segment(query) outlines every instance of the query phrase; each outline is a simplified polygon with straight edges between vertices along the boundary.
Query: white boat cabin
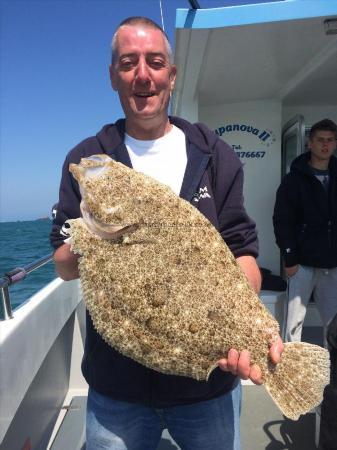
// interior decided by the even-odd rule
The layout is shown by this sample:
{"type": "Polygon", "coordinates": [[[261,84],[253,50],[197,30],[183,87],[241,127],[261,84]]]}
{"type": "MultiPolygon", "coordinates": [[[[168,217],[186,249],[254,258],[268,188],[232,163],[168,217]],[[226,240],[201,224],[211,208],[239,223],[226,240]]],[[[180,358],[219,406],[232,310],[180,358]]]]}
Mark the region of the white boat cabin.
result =
{"type": "Polygon", "coordinates": [[[289,162],[299,153],[305,151],[305,141],[304,134],[312,124],[324,118],[329,118],[337,123],[337,1],[323,1],[292,0],[212,9],[178,10],[177,16],[175,44],[175,60],[178,67],[178,78],[171,112],[195,122],[204,122],[234,148],[244,165],[245,179],[244,191],[246,208],[256,222],[259,233],[260,249],[259,265],[280,274],[280,253],[275,243],[272,222],[272,217],[276,191],[282,176],[289,167],[289,162]]]}

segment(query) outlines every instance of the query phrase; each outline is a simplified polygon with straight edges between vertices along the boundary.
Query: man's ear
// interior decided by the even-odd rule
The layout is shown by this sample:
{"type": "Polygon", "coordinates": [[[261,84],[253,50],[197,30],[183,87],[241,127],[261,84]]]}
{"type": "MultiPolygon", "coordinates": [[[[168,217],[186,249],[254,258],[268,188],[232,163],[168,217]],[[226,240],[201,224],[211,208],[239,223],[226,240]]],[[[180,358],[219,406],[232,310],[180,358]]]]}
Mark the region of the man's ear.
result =
{"type": "Polygon", "coordinates": [[[173,91],[175,86],[176,77],[177,73],[177,70],[175,65],[173,65],[171,66],[170,79],[170,87],[171,91],[173,91]]]}
{"type": "Polygon", "coordinates": [[[115,68],[112,63],[110,66],[109,64],[109,70],[111,85],[114,91],[115,90],[116,92],[117,88],[116,73],[116,72],[115,68]]]}

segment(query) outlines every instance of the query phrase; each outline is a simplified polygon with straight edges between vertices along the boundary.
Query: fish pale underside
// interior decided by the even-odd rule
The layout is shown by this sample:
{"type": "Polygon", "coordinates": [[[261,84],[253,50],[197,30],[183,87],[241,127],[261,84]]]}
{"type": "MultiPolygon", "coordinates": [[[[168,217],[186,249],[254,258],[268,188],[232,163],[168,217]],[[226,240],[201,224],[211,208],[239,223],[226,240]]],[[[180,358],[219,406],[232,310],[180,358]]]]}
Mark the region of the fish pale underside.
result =
{"type": "Polygon", "coordinates": [[[306,343],[286,343],[281,362],[275,366],[269,360],[269,342],[276,339],[279,331],[278,324],[248,283],[231,252],[214,226],[191,204],[175,195],[170,188],[103,155],[81,159],[80,165],[70,164],[70,171],[79,183],[82,197],[81,209],[84,218],[69,220],[72,250],[79,255],[79,270],[84,300],[95,327],[105,341],[124,355],[150,368],[163,373],[191,377],[197,380],[208,380],[221,357],[226,357],[229,349],[250,350],[252,362],[261,367],[265,387],[284,415],[294,420],[321,403],[324,386],[329,382],[329,354],[324,348],[306,343]]]}

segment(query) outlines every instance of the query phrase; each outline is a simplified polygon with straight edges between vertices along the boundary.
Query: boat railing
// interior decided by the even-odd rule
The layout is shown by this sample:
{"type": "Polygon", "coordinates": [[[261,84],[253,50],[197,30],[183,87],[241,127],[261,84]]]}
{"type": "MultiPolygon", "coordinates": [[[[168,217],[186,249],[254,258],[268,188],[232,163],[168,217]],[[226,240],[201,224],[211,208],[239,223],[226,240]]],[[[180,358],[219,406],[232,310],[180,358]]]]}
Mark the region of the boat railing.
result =
{"type": "Polygon", "coordinates": [[[51,253],[44,256],[23,267],[19,267],[15,268],[10,271],[5,273],[0,279],[1,300],[3,312],[3,320],[8,320],[13,318],[13,313],[10,296],[9,290],[9,286],[13,285],[25,279],[28,274],[50,262],[53,258],[53,254],[51,253]]]}

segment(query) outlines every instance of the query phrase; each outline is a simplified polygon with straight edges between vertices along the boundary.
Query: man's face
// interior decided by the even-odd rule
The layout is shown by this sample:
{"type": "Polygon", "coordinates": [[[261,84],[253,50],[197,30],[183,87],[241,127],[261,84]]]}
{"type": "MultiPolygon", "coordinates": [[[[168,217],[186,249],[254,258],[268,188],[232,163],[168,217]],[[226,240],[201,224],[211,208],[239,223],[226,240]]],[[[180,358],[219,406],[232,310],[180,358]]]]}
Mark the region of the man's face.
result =
{"type": "Polygon", "coordinates": [[[123,109],[129,125],[133,123],[140,124],[142,120],[148,121],[152,120],[155,125],[167,120],[167,109],[171,93],[173,89],[176,76],[176,67],[170,64],[169,57],[162,33],[158,30],[140,25],[135,26],[124,26],[118,32],[116,42],[116,49],[114,62],[110,67],[110,76],[113,89],[118,92],[123,109]]]}
{"type": "Polygon", "coordinates": [[[318,130],[309,141],[308,146],[311,152],[312,156],[318,160],[329,160],[331,156],[334,152],[336,148],[336,138],[334,133],[330,131],[322,131],[318,130]]]}

